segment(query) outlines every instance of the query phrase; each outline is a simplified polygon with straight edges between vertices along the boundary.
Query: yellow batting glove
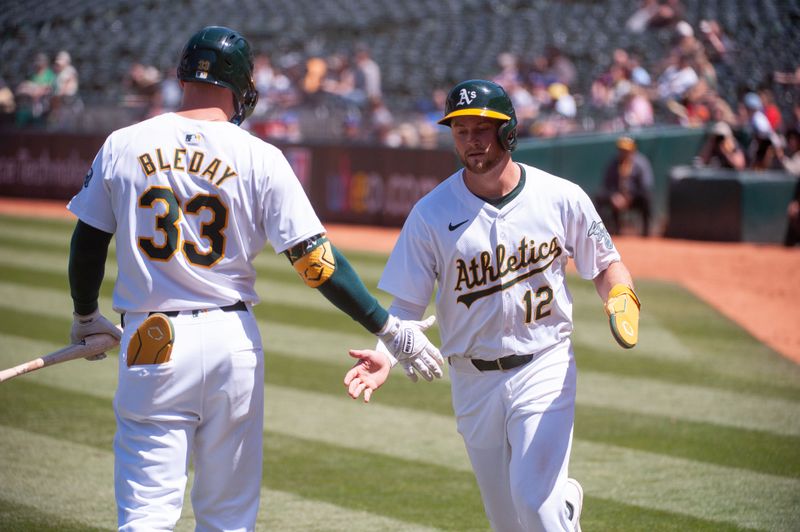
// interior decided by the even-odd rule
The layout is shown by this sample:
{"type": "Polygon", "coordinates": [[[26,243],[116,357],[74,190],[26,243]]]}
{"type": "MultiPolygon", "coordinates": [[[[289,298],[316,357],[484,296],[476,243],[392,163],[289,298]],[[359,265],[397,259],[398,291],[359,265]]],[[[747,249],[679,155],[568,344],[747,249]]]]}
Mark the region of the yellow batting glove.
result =
{"type": "Polygon", "coordinates": [[[624,348],[632,348],[638,343],[638,328],[640,309],[640,303],[632,288],[622,284],[616,284],[610,291],[604,308],[609,318],[610,329],[615,340],[624,348]]]}

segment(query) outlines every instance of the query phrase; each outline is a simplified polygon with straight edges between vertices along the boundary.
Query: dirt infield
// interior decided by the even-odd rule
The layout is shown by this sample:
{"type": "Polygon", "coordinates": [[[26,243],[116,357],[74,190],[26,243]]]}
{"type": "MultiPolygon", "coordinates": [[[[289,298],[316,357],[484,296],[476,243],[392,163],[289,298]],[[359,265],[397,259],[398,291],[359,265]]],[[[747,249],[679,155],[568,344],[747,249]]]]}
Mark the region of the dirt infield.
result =
{"type": "MultiPolygon", "coordinates": [[[[775,245],[712,243],[655,238],[617,237],[615,242],[634,278],[646,278],[673,281],[681,284],[725,315],[738,323],[755,337],[786,357],[800,363],[800,249],[788,249],[775,245]]],[[[381,252],[390,251],[397,237],[398,229],[337,225],[327,225],[331,239],[338,247],[381,252]]],[[[0,213],[33,214],[55,217],[71,217],[62,203],[35,201],[12,198],[0,198],[0,213]]]]}

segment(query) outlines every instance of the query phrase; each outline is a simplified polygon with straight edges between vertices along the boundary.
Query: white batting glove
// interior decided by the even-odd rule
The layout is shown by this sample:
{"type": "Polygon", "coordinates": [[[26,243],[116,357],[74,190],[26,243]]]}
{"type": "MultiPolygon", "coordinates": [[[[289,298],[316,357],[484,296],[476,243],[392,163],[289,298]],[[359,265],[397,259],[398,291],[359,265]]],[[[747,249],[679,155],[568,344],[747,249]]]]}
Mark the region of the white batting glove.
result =
{"type": "MultiPolygon", "coordinates": [[[[81,315],[73,312],[73,323],[70,336],[71,343],[78,344],[88,336],[96,334],[108,334],[120,340],[121,338],[121,332],[119,328],[112,323],[101,314],[99,309],[97,309],[89,315],[81,315]]],[[[99,353],[99,354],[86,357],[87,360],[94,361],[106,358],[106,353],[99,353]]]]}
{"type": "Polygon", "coordinates": [[[435,316],[431,316],[425,320],[421,321],[401,320],[391,314],[385,325],[377,334],[389,352],[403,367],[407,376],[415,383],[418,379],[417,372],[429,381],[443,376],[442,368],[444,363],[442,356],[439,351],[428,339],[423,332],[435,323],[435,316]]]}

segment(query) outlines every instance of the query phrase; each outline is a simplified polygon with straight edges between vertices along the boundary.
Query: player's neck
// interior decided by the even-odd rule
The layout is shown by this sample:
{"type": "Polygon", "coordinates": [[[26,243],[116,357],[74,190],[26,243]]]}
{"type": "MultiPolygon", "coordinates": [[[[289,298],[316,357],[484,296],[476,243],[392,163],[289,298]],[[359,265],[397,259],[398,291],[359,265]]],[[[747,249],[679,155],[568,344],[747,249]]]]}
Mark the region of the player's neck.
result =
{"type": "Polygon", "coordinates": [[[508,156],[504,161],[488,172],[481,174],[477,174],[465,169],[463,178],[466,186],[473,194],[483,198],[495,199],[500,198],[510,193],[518,185],[521,175],[521,171],[518,165],[508,156]]]}
{"type": "Polygon", "coordinates": [[[180,108],[177,112],[178,115],[197,120],[220,121],[228,121],[234,113],[232,93],[224,88],[206,84],[194,83],[185,83],[183,98],[180,108]]]}
{"type": "Polygon", "coordinates": [[[197,120],[214,121],[228,121],[229,119],[224,110],[218,107],[205,107],[201,108],[180,109],[175,113],[184,117],[197,120]]]}

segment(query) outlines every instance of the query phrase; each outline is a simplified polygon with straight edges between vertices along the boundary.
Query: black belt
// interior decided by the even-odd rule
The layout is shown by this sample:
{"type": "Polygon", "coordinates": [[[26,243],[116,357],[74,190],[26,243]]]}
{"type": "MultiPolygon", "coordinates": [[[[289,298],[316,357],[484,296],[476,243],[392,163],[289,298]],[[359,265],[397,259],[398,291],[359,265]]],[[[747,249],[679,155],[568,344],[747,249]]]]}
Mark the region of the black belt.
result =
{"type": "Polygon", "coordinates": [[[532,360],[534,355],[532,354],[525,355],[512,355],[493,360],[470,359],[473,365],[480,371],[507,370],[515,368],[526,364],[532,360]]]}
{"type": "MultiPolygon", "coordinates": [[[[219,309],[225,312],[240,311],[247,311],[247,306],[243,301],[239,301],[235,303],[230,305],[219,307],[219,309]]],[[[164,311],[159,313],[161,313],[166,315],[170,317],[175,317],[179,315],[181,311],[164,311]]],[[[212,308],[210,309],[199,309],[188,311],[196,314],[207,310],[215,310],[212,308]]],[[[153,311],[148,314],[148,316],[160,312],[158,311],[153,311]]]]}
{"type": "MultiPolygon", "coordinates": [[[[242,301],[235,302],[237,303],[217,308],[225,312],[238,311],[244,311],[248,310],[246,304],[242,301]]],[[[152,311],[148,313],[148,316],[158,313],[162,313],[169,317],[175,317],[179,315],[181,311],[174,310],[176,311],[152,311]]],[[[196,315],[201,312],[208,310],[214,310],[214,308],[209,309],[197,309],[188,311],[186,312],[191,312],[196,315]]],[[[124,312],[121,316],[121,323],[124,328],[125,322],[125,316],[124,312]]]]}

